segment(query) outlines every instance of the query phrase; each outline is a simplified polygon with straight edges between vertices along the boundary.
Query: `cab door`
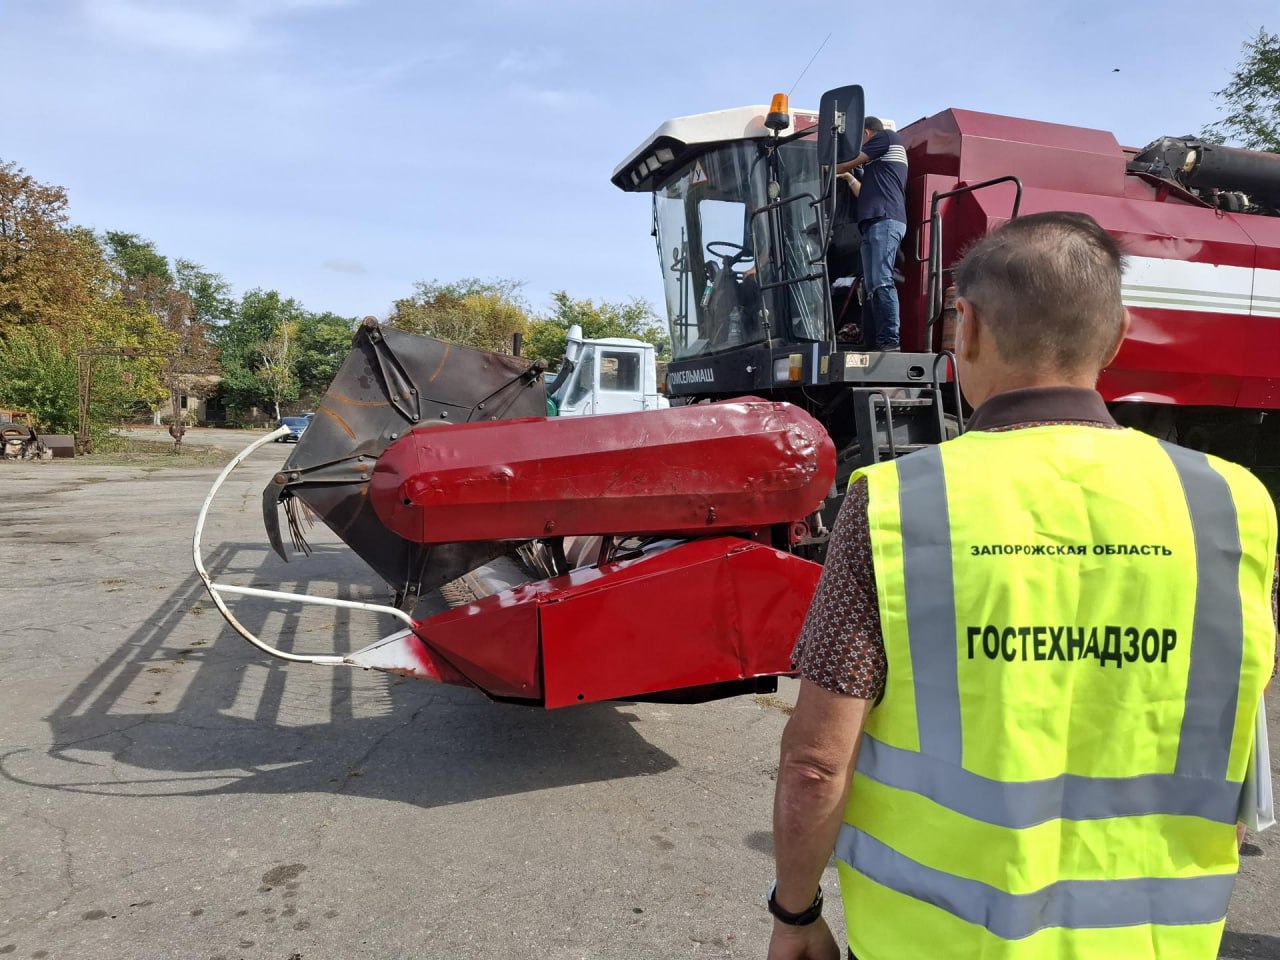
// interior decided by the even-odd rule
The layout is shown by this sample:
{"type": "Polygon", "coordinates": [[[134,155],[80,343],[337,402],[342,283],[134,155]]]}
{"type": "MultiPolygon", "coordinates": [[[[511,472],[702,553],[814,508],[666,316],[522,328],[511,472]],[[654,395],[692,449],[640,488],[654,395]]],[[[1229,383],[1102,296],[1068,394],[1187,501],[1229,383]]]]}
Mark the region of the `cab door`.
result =
{"type": "Polygon", "coordinates": [[[614,413],[635,412],[646,409],[642,375],[644,351],[638,348],[618,347],[599,347],[595,413],[614,413]]]}
{"type": "Polygon", "coordinates": [[[593,346],[587,344],[579,355],[576,369],[571,373],[572,378],[559,405],[559,416],[582,416],[596,413],[596,397],[598,392],[596,384],[597,369],[596,352],[593,346]]]}

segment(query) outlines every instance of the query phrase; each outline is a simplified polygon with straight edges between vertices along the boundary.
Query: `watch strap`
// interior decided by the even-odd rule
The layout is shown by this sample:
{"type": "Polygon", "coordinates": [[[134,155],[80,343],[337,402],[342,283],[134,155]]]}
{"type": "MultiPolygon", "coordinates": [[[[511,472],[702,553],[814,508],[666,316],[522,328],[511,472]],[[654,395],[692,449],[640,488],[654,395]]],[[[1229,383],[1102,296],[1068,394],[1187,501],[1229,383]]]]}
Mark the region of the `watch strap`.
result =
{"type": "Polygon", "coordinates": [[[821,916],[823,905],[823,895],[820,885],[811,905],[803,911],[796,913],[789,912],[778,904],[775,897],[777,884],[776,879],[769,889],[767,901],[767,908],[770,914],[783,923],[792,926],[805,926],[813,923],[821,916]]]}

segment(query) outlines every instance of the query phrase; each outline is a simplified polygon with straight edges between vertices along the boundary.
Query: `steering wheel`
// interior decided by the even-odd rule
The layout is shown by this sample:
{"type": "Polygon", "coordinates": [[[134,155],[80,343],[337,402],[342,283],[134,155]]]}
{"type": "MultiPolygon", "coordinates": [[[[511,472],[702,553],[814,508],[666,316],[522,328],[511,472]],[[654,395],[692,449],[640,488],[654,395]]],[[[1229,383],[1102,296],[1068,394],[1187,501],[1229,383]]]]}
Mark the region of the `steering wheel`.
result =
{"type": "Polygon", "coordinates": [[[744,246],[726,241],[713,241],[706,244],[706,249],[708,253],[721,259],[723,268],[728,269],[745,260],[754,260],[754,254],[746,250],[744,246]],[[717,251],[716,247],[728,248],[728,253],[717,251]]]}

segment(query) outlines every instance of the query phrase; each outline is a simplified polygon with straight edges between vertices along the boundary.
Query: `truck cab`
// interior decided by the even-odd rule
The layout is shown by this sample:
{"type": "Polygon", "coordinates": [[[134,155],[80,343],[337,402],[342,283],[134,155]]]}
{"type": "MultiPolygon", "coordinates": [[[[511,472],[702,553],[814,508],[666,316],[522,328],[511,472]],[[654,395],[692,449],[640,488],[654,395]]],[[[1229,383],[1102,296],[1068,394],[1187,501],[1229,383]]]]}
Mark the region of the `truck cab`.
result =
{"type": "Polygon", "coordinates": [[[570,327],[565,355],[560,370],[547,391],[560,416],[573,416],[624,413],[668,408],[669,402],[658,390],[655,345],[637,339],[619,338],[584,339],[580,326],[570,327]]]}

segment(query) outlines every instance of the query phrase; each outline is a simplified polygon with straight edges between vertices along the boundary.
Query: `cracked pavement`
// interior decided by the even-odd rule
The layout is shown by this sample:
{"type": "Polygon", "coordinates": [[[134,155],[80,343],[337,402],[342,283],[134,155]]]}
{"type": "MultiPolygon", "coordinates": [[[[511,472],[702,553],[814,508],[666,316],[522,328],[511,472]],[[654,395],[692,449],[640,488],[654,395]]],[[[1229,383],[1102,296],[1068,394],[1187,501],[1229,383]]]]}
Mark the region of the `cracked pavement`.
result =
{"type": "MultiPolygon", "coordinates": [[[[358,958],[715,958],[763,956],[769,925],[761,901],[772,875],[769,821],[778,741],[795,685],[785,682],[777,697],[746,697],[700,706],[601,704],[549,712],[489,703],[476,693],[392,676],[271,661],[234,634],[213,608],[191,568],[190,533],[216,470],[52,463],[0,464],[0,574],[0,925],[0,956],[108,960],[354,960],[358,958]]],[[[286,452],[272,444],[231,477],[206,528],[205,561],[219,579],[384,603],[386,589],[321,525],[309,534],[316,553],[284,564],[269,551],[261,524],[259,492],[286,452]]],[[[245,597],[230,601],[248,627],[297,652],[346,652],[397,628],[373,615],[245,597]]],[[[1222,956],[1280,958],[1280,831],[1250,838],[1222,956]]],[[[243,446],[250,436],[193,431],[185,441],[243,446]]]]}

